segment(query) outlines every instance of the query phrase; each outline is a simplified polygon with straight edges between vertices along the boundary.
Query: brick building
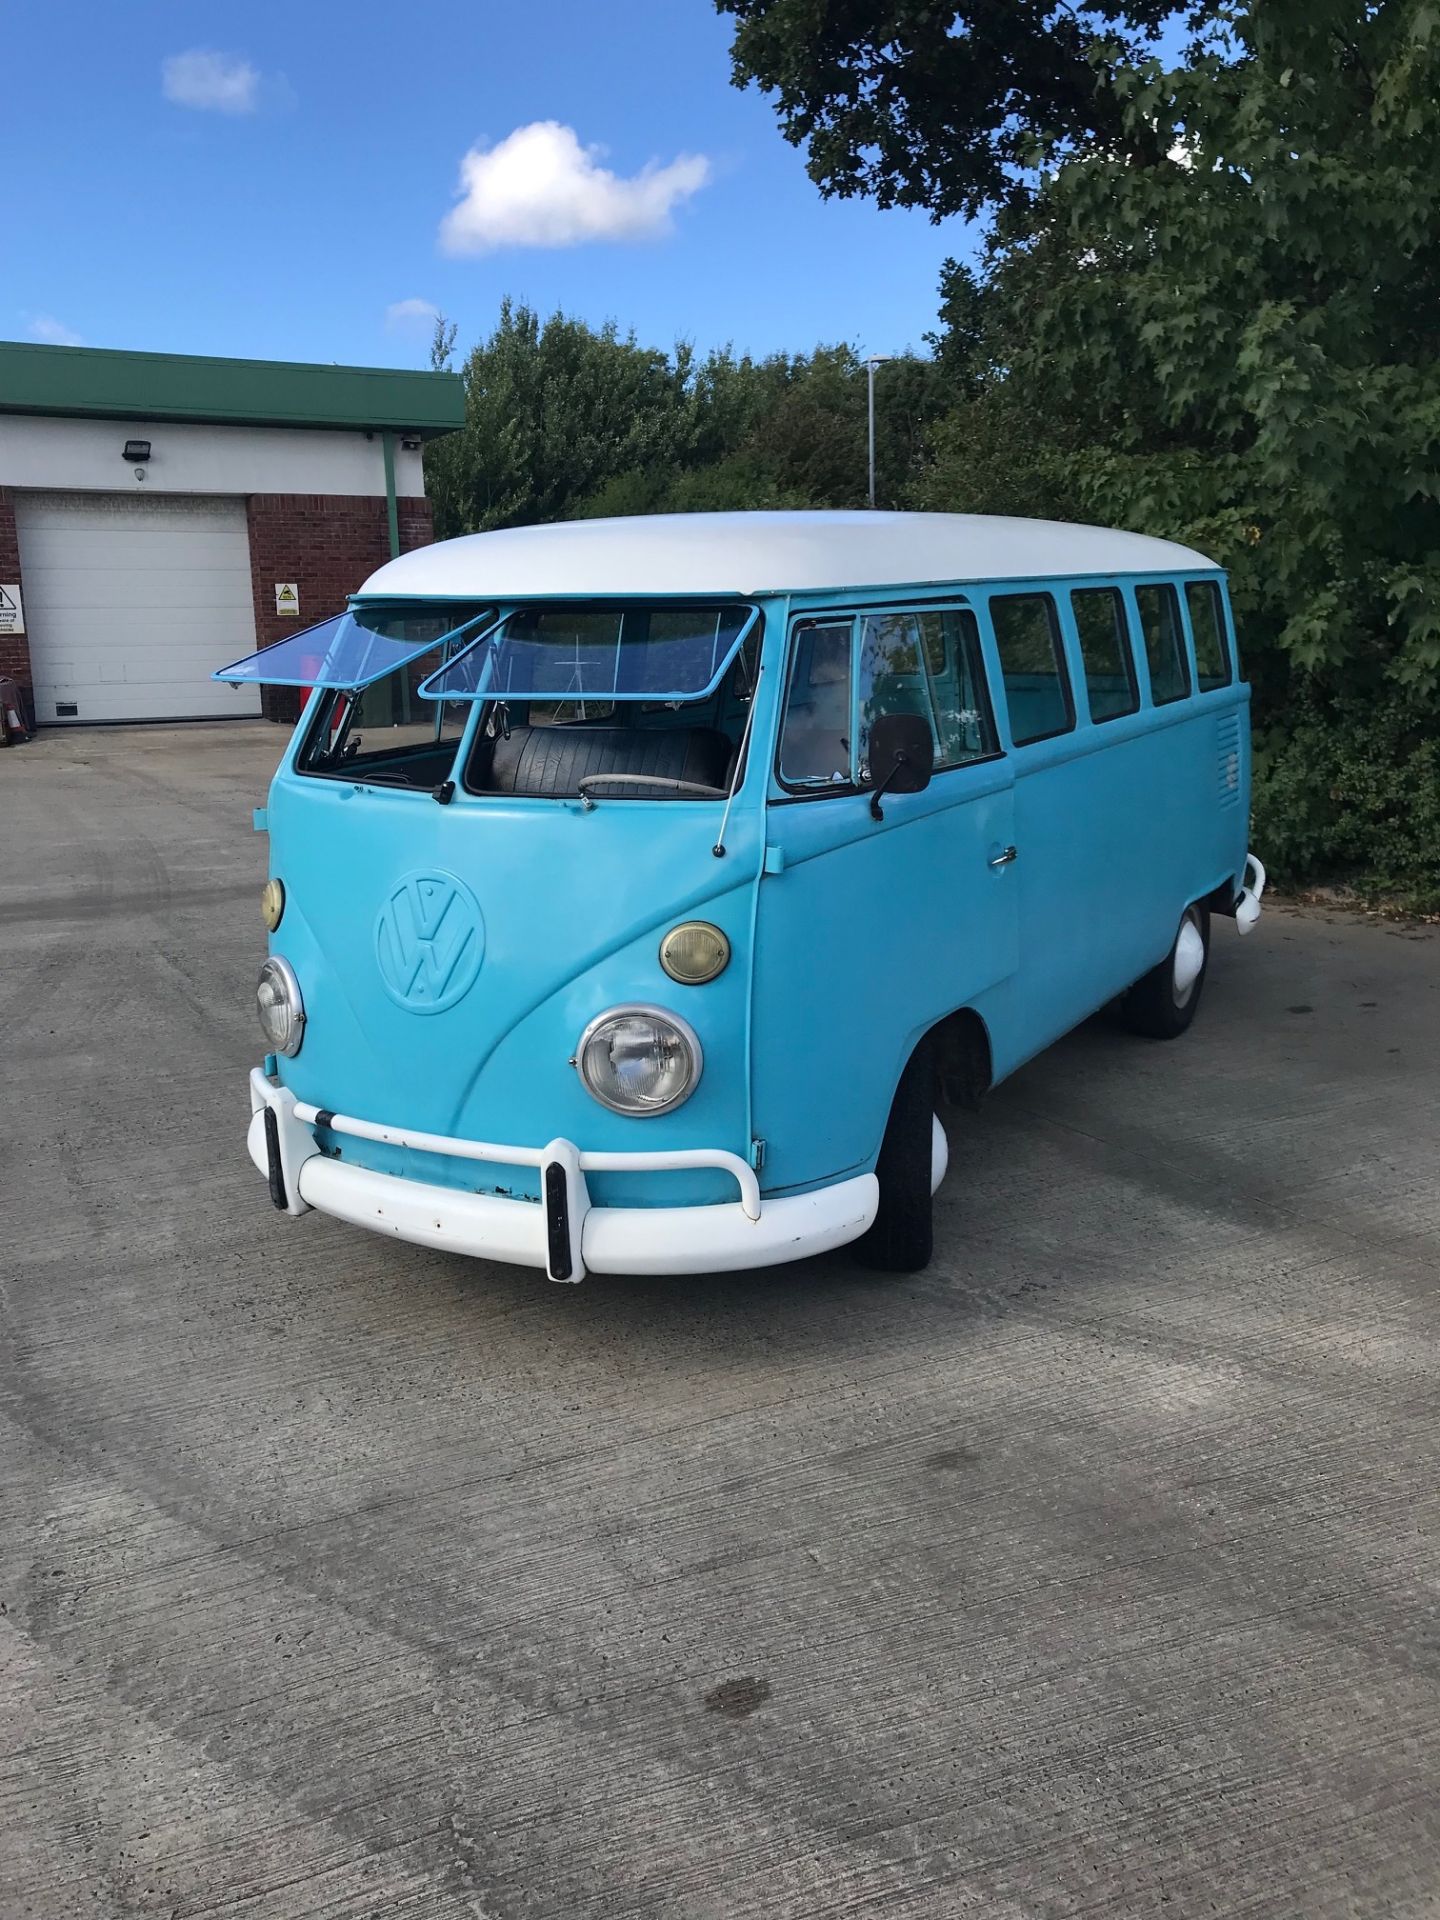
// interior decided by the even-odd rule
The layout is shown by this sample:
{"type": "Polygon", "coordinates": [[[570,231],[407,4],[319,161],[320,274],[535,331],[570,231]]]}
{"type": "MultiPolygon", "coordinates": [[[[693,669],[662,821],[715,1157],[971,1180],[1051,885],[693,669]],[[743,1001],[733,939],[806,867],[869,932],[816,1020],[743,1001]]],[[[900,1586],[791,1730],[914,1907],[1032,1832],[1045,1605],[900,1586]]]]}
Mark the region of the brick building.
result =
{"type": "MultiPolygon", "coordinates": [[[[463,422],[463,388],[453,374],[144,354],[0,343],[0,672],[21,682],[40,725],[233,717],[261,712],[259,691],[214,683],[215,668],[337,612],[368,573],[390,556],[433,538],[422,468],[424,442],[463,422]]],[[[265,693],[265,710],[278,719],[294,715],[295,695],[265,693]]]]}

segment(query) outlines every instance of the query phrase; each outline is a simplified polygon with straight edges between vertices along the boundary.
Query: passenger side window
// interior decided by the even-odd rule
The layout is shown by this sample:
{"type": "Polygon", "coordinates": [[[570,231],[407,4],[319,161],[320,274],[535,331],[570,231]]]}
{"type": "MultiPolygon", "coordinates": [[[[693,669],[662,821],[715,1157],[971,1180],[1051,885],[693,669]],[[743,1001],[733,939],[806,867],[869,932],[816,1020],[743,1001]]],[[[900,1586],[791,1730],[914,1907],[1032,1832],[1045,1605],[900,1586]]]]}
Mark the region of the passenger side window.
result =
{"type": "Polygon", "coordinates": [[[1071,604],[1079,639],[1091,719],[1097,723],[1135,712],[1140,704],[1127,613],[1123,593],[1114,588],[1072,590],[1071,604]]]}
{"type": "Polygon", "coordinates": [[[1180,619],[1178,598],[1174,585],[1166,584],[1137,586],[1135,592],[1149,667],[1153,703],[1156,707],[1186,698],[1190,691],[1189,672],[1180,619]]]}
{"type": "Polygon", "coordinates": [[[1219,585],[1214,580],[1187,582],[1185,591],[1193,638],[1199,691],[1209,691],[1230,684],[1232,677],[1231,662],[1219,585]]]}
{"type": "Polygon", "coordinates": [[[792,787],[815,788],[851,785],[850,714],[853,621],[843,620],[800,623],[794,634],[791,678],[780,745],[779,770],[782,781],[792,787]]]}
{"type": "Polygon", "coordinates": [[[1002,668],[1012,739],[1017,747],[1064,733],[1074,725],[1074,711],[1053,598],[1047,593],[994,596],[988,602],[1002,668]]]}
{"type": "Polygon", "coordinates": [[[935,769],[950,768],[995,752],[994,732],[985,691],[975,616],[966,609],[887,612],[865,616],[862,622],[858,700],[858,766],[861,783],[869,779],[869,738],[874,721],[883,716],[910,712],[925,717],[931,729],[935,769]]]}

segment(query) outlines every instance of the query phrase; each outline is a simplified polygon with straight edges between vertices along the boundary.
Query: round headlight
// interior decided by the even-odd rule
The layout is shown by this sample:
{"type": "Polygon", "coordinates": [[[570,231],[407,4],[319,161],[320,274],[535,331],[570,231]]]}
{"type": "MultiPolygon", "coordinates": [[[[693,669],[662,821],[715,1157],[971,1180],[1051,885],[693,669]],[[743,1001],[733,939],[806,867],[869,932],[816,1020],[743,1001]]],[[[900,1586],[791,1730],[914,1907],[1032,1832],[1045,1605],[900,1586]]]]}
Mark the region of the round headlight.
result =
{"type": "Polygon", "coordinates": [[[285,890],[282,882],[277,878],[272,878],[266,883],[261,896],[261,915],[267,930],[273,933],[278,927],[283,916],[285,904],[285,890]]]}
{"type": "Polygon", "coordinates": [[[288,1056],[298,1053],[303,1036],[305,1016],[299,985],[293,970],[287,961],[278,956],[271,956],[262,966],[257,986],[257,1005],[261,1027],[269,1046],[278,1053],[288,1056]]]}
{"type": "Polygon", "coordinates": [[[615,1008],[592,1021],[581,1037],[574,1061],[589,1093],[610,1110],[635,1117],[662,1113],[675,1108],[688,1097],[700,1077],[703,1056],[697,1036],[683,1020],[650,1006],[615,1008]]]}
{"type": "Polygon", "coordinates": [[[720,928],[702,921],[691,921],[673,928],[661,942],[659,956],[662,967],[669,977],[681,984],[704,984],[717,977],[729,963],[731,949],[728,938],[720,928]]]}

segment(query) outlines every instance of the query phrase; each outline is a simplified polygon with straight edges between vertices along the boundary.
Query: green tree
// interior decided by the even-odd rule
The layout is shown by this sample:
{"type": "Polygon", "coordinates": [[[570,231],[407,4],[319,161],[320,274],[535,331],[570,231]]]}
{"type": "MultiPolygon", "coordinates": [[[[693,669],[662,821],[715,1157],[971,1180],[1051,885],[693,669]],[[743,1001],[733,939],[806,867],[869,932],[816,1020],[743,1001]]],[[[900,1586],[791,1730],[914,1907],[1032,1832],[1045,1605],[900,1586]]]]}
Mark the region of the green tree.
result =
{"type": "MultiPolygon", "coordinates": [[[[863,506],[867,486],[864,366],[850,345],[819,347],[809,354],[737,357],[728,347],[700,357],[683,341],[669,355],[557,313],[542,322],[533,310],[505,300],[496,326],[465,361],[466,425],[437,443],[427,461],[427,484],[439,535],[569,517],[649,512],[863,506]]],[[[884,369],[885,403],[879,410],[876,465],[883,501],[899,503],[923,463],[926,432],[944,398],[930,361],[902,355],[884,369]]],[[[437,350],[453,348],[453,331],[444,320],[437,324],[437,350]]]]}
{"type": "Polygon", "coordinates": [[[1024,243],[1001,249],[994,278],[994,346],[1010,378],[1087,430],[1077,471],[1092,507],[1199,536],[1234,569],[1255,632],[1293,667],[1337,682],[1397,685],[1426,697],[1440,693],[1440,143],[1440,41],[1427,0],[1389,0],[1383,9],[1330,0],[1272,0],[1178,69],[1143,62],[1125,89],[1127,115],[1161,129],[1170,158],[1147,170],[1090,158],[1060,168],[1024,243]]]}
{"type": "Polygon", "coordinates": [[[492,333],[472,350],[465,363],[466,423],[462,431],[441,442],[432,495],[440,535],[569,517],[600,486],[625,471],[668,470],[689,433],[689,355],[681,348],[674,358],[642,347],[610,325],[597,331],[559,313],[542,323],[533,309],[506,298],[492,333]]]}
{"type": "Polygon", "coordinates": [[[1432,741],[1440,723],[1440,10],[1434,0],[1256,0],[1191,14],[1192,44],[1170,66],[1136,48],[1147,21],[1087,42],[1090,128],[1033,112],[1023,85],[998,142],[988,110],[948,134],[920,73],[894,68],[896,87],[912,89],[927,131],[917,145],[910,92],[894,102],[900,132],[888,146],[846,116],[870,96],[872,38],[919,15],[966,42],[973,8],[881,8],[881,29],[856,25],[862,13],[816,3],[828,27],[809,53],[792,33],[802,0],[717,1],[736,14],[738,63],[780,92],[789,132],[810,142],[812,168],[833,191],[872,190],[883,197],[995,215],[980,277],[953,269],[946,282],[937,358],[952,399],[910,497],[934,505],[1054,512],[1168,535],[1196,545],[1230,568],[1243,648],[1257,691],[1257,834],[1295,875],[1331,862],[1394,879],[1397,848],[1415,898],[1440,897],[1432,741]],[[745,28],[784,25],[787,70],[745,28]]]}
{"type": "MultiPolygon", "coordinates": [[[[438,537],[445,538],[466,530],[461,489],[461,476],[465,443],[462,434],[449,434],[430,444],[425,457],[425,485],[438,537]]],[[[434,322],[429,363],[433,371],[451,371],[458,327],[443,315],[437,314],[434,322]]]]}
{"type": "Polygon", "coordinates": [[[993,268],[992,356],[1029,405],[1068,425],[1070,474],[1086,517],[1184,538],[1228,566],[1259,700],[1258,813],[1293,873],[1319,873],[1328,861],[1395,879],[1394,847],[1406,844],[1412,895],[1440,898],[1440,846],[1410,828],[1435,817],[1433,736],[1440,718],[1440,133],[1440,15],[1428,1],[1266,0],[1172,70],[1144,61],[1121,85],[1127,115],[1158,129],[1168,158],[1146,169],[1091,155],[1058,168],[1023,239],[1000,244],[993,268]]]}
{"type": "Polygon", "coordinates": [[[937,218],[956,212],[972,218],[999,205],[1024,205],[1036,188],[1032,147],[1042,137],[1052,151],[1098,151],[1149,162],[1157,156],[1156,131],[1126,114],[1112,81],[1112,65],[1131,59],[1176,10],[1171,0],[950,0],[715,0],[719,11],[734,17],[733,70],[737,85],[755,84],[775,98],[782,129],[792,144],[805,147],[810,175],[825,194],[873,196],[881,205],[923,206],[937,218]]]}
{"type": "Polygon", "coordinates": [[[458,326],[444,315],[437,312],[434,319],[430,354],[431,371],[452,371],[452,358],[458,334],[458,326]]]}

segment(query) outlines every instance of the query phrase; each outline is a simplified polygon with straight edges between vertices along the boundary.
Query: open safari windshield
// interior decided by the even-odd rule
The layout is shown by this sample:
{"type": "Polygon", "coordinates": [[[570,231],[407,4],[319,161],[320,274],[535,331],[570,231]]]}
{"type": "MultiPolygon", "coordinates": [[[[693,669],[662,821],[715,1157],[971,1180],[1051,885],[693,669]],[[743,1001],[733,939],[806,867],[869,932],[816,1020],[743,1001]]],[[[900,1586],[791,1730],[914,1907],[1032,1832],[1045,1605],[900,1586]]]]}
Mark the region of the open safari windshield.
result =
{"type": "Polygon", "coordinates": [[[250,667],[255,678],[304,685],[321,691],[293,763],[300,774],[450,795],[459,781],[467,792],[552,799],[723,798],[737,769],[758,668],[760,630],[757,609],[737,602],[530,603],[507,611],[447,605],[374,610],[358,606],[340,620],[266,650],[250,667]],[[269,656],[283,655],[277,675],[269,656]]]}
{"type": "Polygon", "coordinates": [[[715,693],[757,618],[754,607],[738,603],[665,603],[613,605],[566,603],[525,605],[497,620],[495,608],[457,605],[353,605],[346,613],[280,641],[217,671],[217,681],[358,691],[432,654],[414,691],[427,701],[653,702],[702,700],[715,693]]]}
{"type": "Polygon", "coordinates": [[[217,671],[212,678],[229,684],[249,683],[355,690],[372,684],[443,645],[449,654],[461,648],[494,619],[494,608],[454,606],[390,606],[354,606],[347,612],[282,640],[217,671]]]}

